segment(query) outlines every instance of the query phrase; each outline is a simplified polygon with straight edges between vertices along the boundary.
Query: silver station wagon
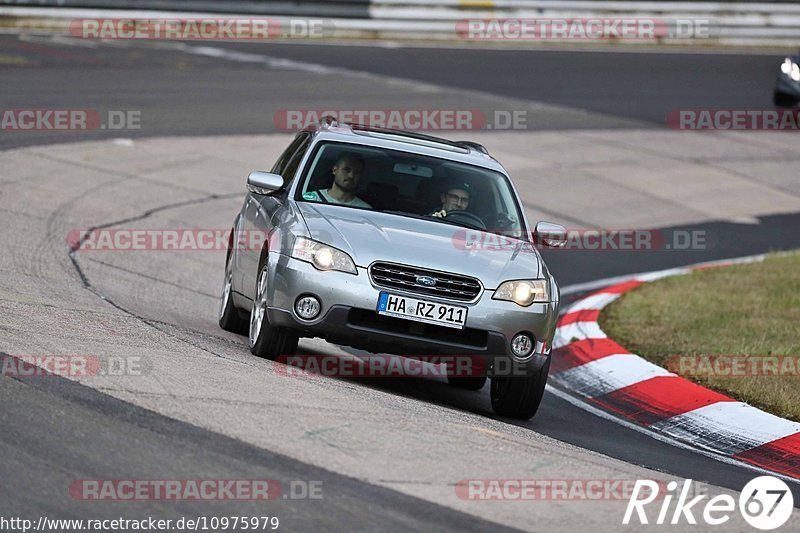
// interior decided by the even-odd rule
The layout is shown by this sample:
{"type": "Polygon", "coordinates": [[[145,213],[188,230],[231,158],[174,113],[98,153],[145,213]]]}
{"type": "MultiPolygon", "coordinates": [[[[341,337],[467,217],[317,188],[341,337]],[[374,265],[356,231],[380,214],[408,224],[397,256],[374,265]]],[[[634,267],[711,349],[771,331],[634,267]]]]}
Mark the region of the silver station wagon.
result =
{"type": "Polygon", "coordinates": [[[455,142],[422,134],[325,121],[322,125],[299,132],[269,172],[253,171],[247,179],[248,194],[234,224],[226,265],[218,323],[226,330],[248,334],[251,353],[271,359],[296,353],[299,337],[313,337],[371,352],[415,358],[434,355],[468,357],[483,371],[447,377],[451,385],[474,390],[481,389],[489,376],[492,407],[499,415],[528,419],[536,413],[545,388],[559,304],[559,288],[541,258],[536,246],[562,246],[566,235],[564,227],[542,221],[531,230],[507,171],[479,144],[466,141],[455,142]],[[236,246],[236,235],[263,233],[259,246],[236,246]]]}

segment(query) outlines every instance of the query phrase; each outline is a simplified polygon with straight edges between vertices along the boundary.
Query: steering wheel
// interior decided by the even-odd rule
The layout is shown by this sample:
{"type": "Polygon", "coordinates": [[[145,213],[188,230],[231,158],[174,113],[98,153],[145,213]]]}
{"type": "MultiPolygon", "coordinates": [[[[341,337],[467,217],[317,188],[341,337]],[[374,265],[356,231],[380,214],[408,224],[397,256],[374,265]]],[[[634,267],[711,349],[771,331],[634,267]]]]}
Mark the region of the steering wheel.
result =
{"type": "Polygon", "coordinates": [[[447,212],[444,219],[459,223],[463,223],[479,229],[485,230],[486,226],[482,219],[475,214],[462,210],[456,210],[447,212]]]}

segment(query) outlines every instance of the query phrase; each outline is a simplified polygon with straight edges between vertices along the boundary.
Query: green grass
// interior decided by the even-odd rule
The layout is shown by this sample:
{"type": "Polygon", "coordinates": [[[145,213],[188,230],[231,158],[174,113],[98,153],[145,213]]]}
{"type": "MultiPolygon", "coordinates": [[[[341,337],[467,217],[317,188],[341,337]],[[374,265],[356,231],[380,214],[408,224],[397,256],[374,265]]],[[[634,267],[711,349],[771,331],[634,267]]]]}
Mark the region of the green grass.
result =
{"type": "MultiPolygon", "coordinates": [[[[600,325],[607,335],[632,352],[675,372],[674,358],[682,356],[699,356],[730,355],[755,357],[783,355],[794,356],[794,368],[800,368],[800,253],[769,255],[764,262],[698,271],[687,275],[670,277],[644,285],[624,295],[601,312],[600,325]]],[[[785,418],[800,421],[800,378],[797,374],[725,377],[706,372],[683,373],[689,379],[785,418]]]]}

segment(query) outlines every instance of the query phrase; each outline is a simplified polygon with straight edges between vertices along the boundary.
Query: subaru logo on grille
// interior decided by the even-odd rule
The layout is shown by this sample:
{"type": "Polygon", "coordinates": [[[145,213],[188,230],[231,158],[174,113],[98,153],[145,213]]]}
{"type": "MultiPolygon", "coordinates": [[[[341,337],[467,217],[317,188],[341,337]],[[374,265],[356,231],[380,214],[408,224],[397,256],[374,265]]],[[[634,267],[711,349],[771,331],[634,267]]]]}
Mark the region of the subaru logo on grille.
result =
{"type": "Polygon", "coordinates": [[[427,276],[417,276],[415,281],[417,285],[421,285],[427,287],[432,287],[436,285],[436,281],[434,278],[427,276]]]}

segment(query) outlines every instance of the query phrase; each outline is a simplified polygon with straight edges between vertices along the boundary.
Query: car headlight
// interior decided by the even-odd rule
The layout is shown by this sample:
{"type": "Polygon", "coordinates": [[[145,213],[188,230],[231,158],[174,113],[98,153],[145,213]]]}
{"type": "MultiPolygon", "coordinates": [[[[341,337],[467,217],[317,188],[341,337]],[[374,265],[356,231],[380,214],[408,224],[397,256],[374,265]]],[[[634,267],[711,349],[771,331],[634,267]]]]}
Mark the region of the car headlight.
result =
{"type": "Polygon", "coordinates": [[[501,284],[494,293],[492,299],[512,301],[525,308],[535,302],[549,302],[549,294],[548,281],[544,279],[537,279],[535,280],[524,280],[508,281],[501,284]]]}
{"type": "Polygon", "coordinates": [[[784,62],[781,66],[781,71],[790,78],[795,81],[800,81],[800,66],[789,58],[785,58],[784,62]]]}
{"type": "Polygon", "coordinates": [[[346,253],[338,249],[310,239],[298,237],[295,241],[291,254],[293,258],[311,263],[316,269],[324,271],[335,270],[349,273],[357,275],[357,269],[351,257],[346,253]]]}

